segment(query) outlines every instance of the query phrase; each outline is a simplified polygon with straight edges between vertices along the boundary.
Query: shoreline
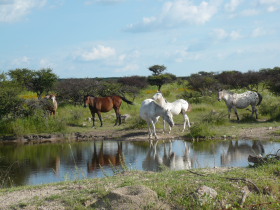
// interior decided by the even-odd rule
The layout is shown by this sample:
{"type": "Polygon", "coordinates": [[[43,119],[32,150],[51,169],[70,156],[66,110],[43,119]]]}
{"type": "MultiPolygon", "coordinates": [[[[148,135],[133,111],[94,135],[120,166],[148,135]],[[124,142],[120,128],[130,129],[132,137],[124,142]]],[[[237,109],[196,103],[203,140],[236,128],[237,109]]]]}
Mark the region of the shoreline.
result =
{"type": "MultiPolygon", "coordinates": [[[[148,137],[147,129],[129,129],[101,130],[95,129],[94,131],[88,132],[78,132],[58,134],[34,134],[19,136],[0,136],[0,144],[7,144],[11,143],[18,144],[31,144],[52,143],[68,141],[92,141],[96,140],[135,141],[144,141],[155,140],[154,138],[150,139],[148,137]]],[[[280,135],[274,132],[280,130],[280,126],[270,127],[263,126],[265,127],[247,128],[239,129],[236,135],[229,135],[227,134],[220,136],[193,138],[187,136],[187,132],[183,133],[179,132],[171,132],[171,134],[165,133],[161,131],[158,132],[158,140],[175,139],[180,139],[188,141],[216,140],[231,140],[235,139],[262,140],[280,140],[280,135]]]]}

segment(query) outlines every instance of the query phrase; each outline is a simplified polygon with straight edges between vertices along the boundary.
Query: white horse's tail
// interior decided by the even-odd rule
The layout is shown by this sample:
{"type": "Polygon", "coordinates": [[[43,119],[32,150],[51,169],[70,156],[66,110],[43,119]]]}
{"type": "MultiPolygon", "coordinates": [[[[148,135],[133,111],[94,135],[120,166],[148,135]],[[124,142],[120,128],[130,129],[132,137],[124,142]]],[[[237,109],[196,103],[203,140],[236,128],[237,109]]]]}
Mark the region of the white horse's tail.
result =
{"type": "Polygon", "coordinates": [[[261,104],[262,100],[262,98],[263,98],[261,94],[257,92],[259,98],[259,102],[258,102],[257,106],[261,104]]]}
{"type": "Polygon", "coordinates": [[[187,112],[191,112],[192,111],[192,107],[190,103],[187,110],[187,112]]]}

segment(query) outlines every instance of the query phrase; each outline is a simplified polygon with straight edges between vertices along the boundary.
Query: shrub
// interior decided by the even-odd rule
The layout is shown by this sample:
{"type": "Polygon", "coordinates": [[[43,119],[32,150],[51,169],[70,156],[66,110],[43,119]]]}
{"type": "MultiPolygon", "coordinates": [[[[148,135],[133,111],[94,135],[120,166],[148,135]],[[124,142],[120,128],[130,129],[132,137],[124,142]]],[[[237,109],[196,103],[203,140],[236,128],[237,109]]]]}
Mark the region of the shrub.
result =
{"type": "Polygon", "coordinates": [[[205,122],[200,122],[194,125],[190,128],[190,133],[187,135],[193,138],[205,138],[214,136],[215,134],[212,128],[210,127],[212,127],[209,123],[205,122]]]}

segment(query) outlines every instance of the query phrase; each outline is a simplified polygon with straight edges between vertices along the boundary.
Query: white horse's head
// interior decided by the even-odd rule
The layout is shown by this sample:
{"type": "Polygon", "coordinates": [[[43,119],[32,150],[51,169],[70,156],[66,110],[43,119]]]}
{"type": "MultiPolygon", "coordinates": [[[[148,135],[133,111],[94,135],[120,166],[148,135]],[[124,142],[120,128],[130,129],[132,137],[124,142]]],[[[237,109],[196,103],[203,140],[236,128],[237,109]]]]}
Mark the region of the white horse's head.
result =
{"type": "Polygon", "coordinates": [[[227,95],[227,91],[223,90],[219,90],[218,95],[218,101],[221,101],[225,96],[226,93],[227,95]]]}
{"type": "Polygon", "coordinates": [[[170,110],[171,109],[166,109],[165,112],[164,116],[164,120],[171,126],[169,127],[173,127],[174,125],[173,116],[170,110]]]}
{"type": "Polygon", "coordinates": [[[151,98],[156,101],[160,101],[163,97],[162,93],[160,92],[158,92],[151,98]]]}

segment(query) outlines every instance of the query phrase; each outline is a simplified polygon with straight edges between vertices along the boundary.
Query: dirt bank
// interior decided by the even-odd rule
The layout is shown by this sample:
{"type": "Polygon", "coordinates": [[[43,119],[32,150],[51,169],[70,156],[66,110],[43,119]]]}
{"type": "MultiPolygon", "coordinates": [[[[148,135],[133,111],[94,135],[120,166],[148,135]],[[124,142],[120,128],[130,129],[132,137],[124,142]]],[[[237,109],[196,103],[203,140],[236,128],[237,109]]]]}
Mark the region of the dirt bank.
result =
{"type": "MultiPolygon", "coordinates": [[[[0,142],[7,143],[48,143],[68,140],[71,141],[77,141],[100,140],[113,140],[136,141],[148,141],[148,134],[147,129],[131,129],[119,127],[107,127],[103,128],[93,128],[92,131],[81,132],[77,132],[65,134],[39,134],[20,136],[6,136],[0,137],[0,142]]],[[[214,139],[240,139],[263,140],[280,140],[280,126],[266,126],[260,127],[242,128],[238,128],[233,126],[234,128],[228,130],[220,133],[223,135],[217,135],[211,138],[214,139]]],[[[188,135],[189,131],[181,132],[177,125],[177,128],[174,128],[170,134],[164,133],[162,129],[158,129],[157,132],[159,140],[168,139],[178,139],[193,140],[197,140],[188,135]]],[[[203,140],[204,138],[200,138],[203,140]]]]}

